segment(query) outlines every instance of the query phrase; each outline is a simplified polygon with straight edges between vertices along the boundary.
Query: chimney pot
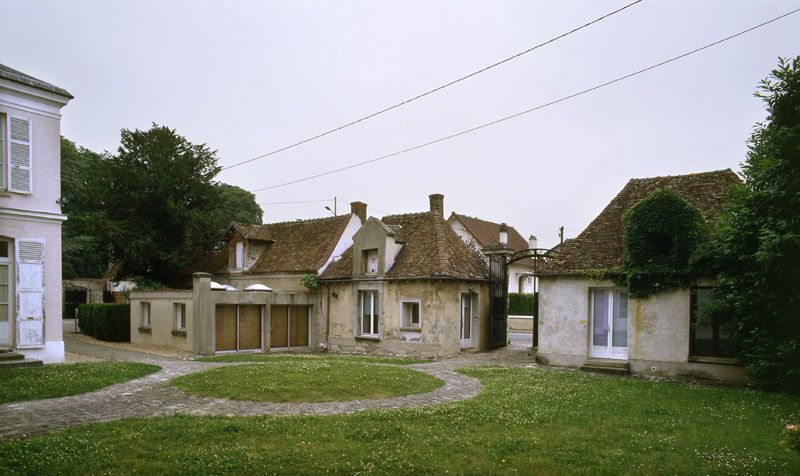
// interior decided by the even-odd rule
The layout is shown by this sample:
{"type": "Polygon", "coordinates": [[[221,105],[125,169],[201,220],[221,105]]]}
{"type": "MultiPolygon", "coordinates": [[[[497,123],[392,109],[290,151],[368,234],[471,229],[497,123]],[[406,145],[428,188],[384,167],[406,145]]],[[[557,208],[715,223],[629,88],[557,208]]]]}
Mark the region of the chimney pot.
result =
{"type": "Polygon", "coordinates": [[[436,193],[429,195],[430,205],[430,211],[438,213],[440,216],[444,217],[444,195],[436,193]]]}
{"type": "Polygon", "coordinates": [[[362,224],[366,223],[367,217],[367,204],[359,201],[354,201],[356,202],[351,202],[351,213],[359,217],[362,224]]]}
{"type": "Polygon", "coordinates": [[[538,241],[536,236],[532,235],[531,234],[528,240],[530,249],[536,249],[538,244],[538,241]]]}
{"type": "Polygon", "coordinates": [[[508,230],[506,223],[501,223],[499,227],[499,243],[502,245],[507,245],[508,241],[508,235],[507,228],[508,230]]]}

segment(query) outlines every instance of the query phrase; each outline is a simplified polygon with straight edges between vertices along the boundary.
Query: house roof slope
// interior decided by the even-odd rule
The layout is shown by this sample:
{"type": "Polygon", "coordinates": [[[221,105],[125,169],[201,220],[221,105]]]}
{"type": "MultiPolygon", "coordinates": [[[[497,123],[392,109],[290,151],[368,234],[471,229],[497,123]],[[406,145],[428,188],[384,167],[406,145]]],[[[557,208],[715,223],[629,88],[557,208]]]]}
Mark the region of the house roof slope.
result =
{"type": "Polygon", "coordinates": [[[72,99],[75,97],[64,89],[4,65],[0,64],[0,78],[42,90],[58,94],[72,99]]]}
{"type": "MultiPolygon", "coordinates": [[[[460,221],[464,227],[476,240],[482,248],[487,248],[493,245],[497,245],[499,241],[500,224],[478,218],[452,212],[451,217],[460,221]]],[[[513,227],[509,225],[507,230],[508,238],[508,245],[514,252],[525,250],[529,248],[529,242],[513,227]]],[[[527,258],[516,263],[521,264],[534,265],[533,259],[527,258]]]]}
{"type": "MultiPolygon", "coordinates": [[[[380,221],[396,233],[396,241],[405,243],[398,254],[391,269],[384,276],[388,279],[440,278],[461,279],[486,279],[488,272],[483,257],[465,244],[452,229],[442,216],[435,212],[410,213],[383,217],[380,221]]],[[[353,276],[353,248],[351,247],[321,275],[321,279],[347,279],[353,276]]]]}
{"type": "MultiPolygon", "coordinates": [[[[294,273],[316,273],[327,261],[351,219],[351,214],[332,217],[256,225],[248,225],[237,223],[230,225],[247,239],[264,241],[266,245],[254,263],[246,272],[250,274],[294,273]]],[[[212,273],[217,274],[228,273],[228,258],[231,247],[225,246],[213,259],[214,267],[212,273]]]]}
{"type": "Polygon", "coordinates": [[[631,179],[596,218],[575,238],[564,242],[556,255],[543,266],[542,274],[582,274],[589,271],[614,269],[623,265],[623,215],[628,209],[648,196],[657,189],[665,189],[674,193],[701,211],[708,224],[716,222],[727,201],[730,188],[742,182],[731,169],[715,171],[690,174],[686,175],[631,179]]]}

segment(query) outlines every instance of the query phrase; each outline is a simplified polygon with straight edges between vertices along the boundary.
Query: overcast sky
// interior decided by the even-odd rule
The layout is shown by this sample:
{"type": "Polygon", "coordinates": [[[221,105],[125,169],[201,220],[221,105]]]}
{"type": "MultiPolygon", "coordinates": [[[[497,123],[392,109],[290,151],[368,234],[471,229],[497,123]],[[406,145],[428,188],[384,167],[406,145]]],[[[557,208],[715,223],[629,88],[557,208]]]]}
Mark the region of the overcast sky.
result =
{"type": "MultiPolygon", "coordinates": [[[[0,62],[67,89],[76,97],[63,111],[62,134],[78,144],[97,151],[116,151],[121,128],[148,128],[152,122],[172,127],[190,140],[216,149],[222,166],[266,153],[418,94],[583,24],[632,1],[280,1],[29,1],[3,2],[0,18],[0,62]]],[[[339,199],[339,212],[348,211],[350,200],[366,201],[373,216],[427,210],[429,193],[444,193],[446,210],[513,224],[523,235],[537,234],[542,245],[556,244],[558,227],[564,225],[568,237],[577,235],[631,178],[681,174],[727,168],[739,169],[753,125],[766,117],[762,102],[752,95],[758,83],[777,64],[777,57],[800,55],[800,12],[735,40],[637,77],[478,132],[374,164],[257,194],[268,222],[326,216],[325,203],[262,205],[271,202],[339,199]]],[[[796,8],[800,1],[645,1],[595,25],[436,94],[314,142],[219,174],[220,180],[252,191],[389,153],[545,103],[709,43],[796,8]]]]}

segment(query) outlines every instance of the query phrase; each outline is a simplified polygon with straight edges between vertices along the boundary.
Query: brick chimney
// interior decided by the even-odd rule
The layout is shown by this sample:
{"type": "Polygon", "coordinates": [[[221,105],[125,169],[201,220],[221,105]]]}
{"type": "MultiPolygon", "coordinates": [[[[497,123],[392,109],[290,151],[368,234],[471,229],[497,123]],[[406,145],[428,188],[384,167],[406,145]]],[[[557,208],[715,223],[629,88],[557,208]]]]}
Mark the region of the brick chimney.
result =
{"type": "Polygon", "coordinates": [[[366,222],[367,218],[367,204],[359,201],[354,201],[356,202],[351,202],[351,213],[357,215],[361,221],[362,225],[366,222]]]}
{"type": "Polygon", "coordinates": [[[433,194],[429,195],[430,205],[430,211],[438,213],[440,216],[444,217],[444,195],[436,193],[438,194],[433,194]]]}

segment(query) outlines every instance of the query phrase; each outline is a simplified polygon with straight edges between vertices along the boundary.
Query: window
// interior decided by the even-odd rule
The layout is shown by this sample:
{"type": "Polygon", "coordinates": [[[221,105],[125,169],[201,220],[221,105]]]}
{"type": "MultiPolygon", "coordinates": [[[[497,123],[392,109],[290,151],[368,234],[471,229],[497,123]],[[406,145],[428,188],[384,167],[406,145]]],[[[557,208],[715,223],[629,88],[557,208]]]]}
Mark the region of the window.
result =
{"type": "Polygon", "coordinates": [[[401,313],[402,327],[411,328],[419,328],[421,324],[420,311],[420,300],[403,300],[401,303],[401,313]]]}
{"type": "Polygon", "coordinates": [[[10,243],[4,240],[0,240],[0,346],[7,346],[11,344],[10,328],[11,312],[10,301],[11,297],[10,280],[12,275],[11,270],[10,243]]]}
{"type": "Polygon", "coordinates": [[[6,118],[5,114],[0,114],[0,190],[7,190],[6,182],[7,168],[6,161],[7,163],[6,154],[6,118]]]}
{"type": "Polygon", "coordinates": [[[186,305],[181,303],[175,303],[174,306],[174,326],[176,330],[184,330],[186,326],[186,305]]]}
{"type": "Polygon", "coordinates": [[[731,330],[729,325],[723,325],[710,314],[708,305],[714,288],[708,287],[692,287],[690,301],[690,355],[701,357],[734,357],[730,343],[731,330]]]}
{"type": "Polygon", "coordinates": [[[360,334],[368,336],[378,336],[378,321],[379,317],[378,296],[377,291],[362,291],[360,294],[360,334]]]}
{"type": "Polygon", "coordinates": [[[151,324],[150,319],[150,302],[141,302],[141,323],[142,327],[150,327],[151,324]]]}
{"type": "Polygon", "coordinates": [[[244,269],[244,244],[242,241],[238,241],[235,246],[235,269],[244,269]]]}
{"type": "Polygon", "coordinates": [[[27,119],[0,114],[0,190],[7,190],[12,192],[29,194],[32,190],[31,122],[27,119]]]}
{"type": "Polygon", "coordinates": [[[376,249],[372,249],[370,250],[363,250],[362,255],[363,266],[363,270],[364,274],[377,274],[378,260],[377,258],[378,254],[376,249]]]}

